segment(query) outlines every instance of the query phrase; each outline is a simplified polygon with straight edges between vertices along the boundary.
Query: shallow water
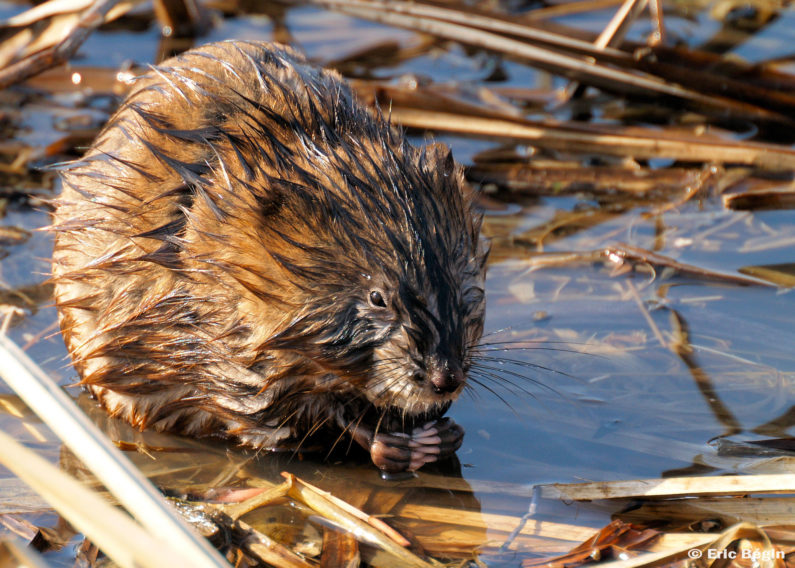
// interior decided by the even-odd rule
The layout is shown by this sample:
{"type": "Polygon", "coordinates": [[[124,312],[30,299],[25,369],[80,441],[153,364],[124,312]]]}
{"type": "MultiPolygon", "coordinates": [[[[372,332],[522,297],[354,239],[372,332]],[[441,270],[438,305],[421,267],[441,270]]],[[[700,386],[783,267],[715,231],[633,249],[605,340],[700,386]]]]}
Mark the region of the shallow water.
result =
{"type": "MultiPolygon", "coordinates": [[[[586,253],[625,243],[723,274],[738,275],[752,267],[795,264],[795,218],[792,211],[741,212],[724,209],[719,198],[707,196],[663,211],[660,201],[622,201],[619,207],[588,197],[522,197],[501,193],[489,196],[484,233],[493,242],[487,286],[488,307],[485,342],[491,343],[485,374],[476,378],[449,414],[468,431],[459,455],[461,482],[447,468],[440,474],[422,471],[415,480],[385,483],[367,462],[324,463],[310,456],[254,456],[222,446],[159,436],[142,437],[117,424],[107,425],[99,412],[96,419],[120,439],[149,445],[145,453],[129,454],[159,484],[178,493],[214,486],[244,485],[259,477],[275,480],[282,469],[290,470],[346,499],[398,517],[397,522],[417,534],[435,530],[431,507],[465,508],[481,515],[484,529],[472,530],[462,542],[491,544],[482,549],[488,553],[505,541],[509,531],[489,514],[522,516],[530,506],[532,484],[642,478],[688,473],[748,471],[755,461],[725,452],[725,440],[737,442],[795,435],[794,293],[774,286],[746,285],[638,266],[635,271],[590,256],[556,266],[537,267],[538,252],[586,253]],[[552,223],[575,211],[581,220],[552,223]],[[186,447],[188,451],[156,451],[186,447]]],[[[45,284],[51,245],[49,234],[37,230],[49,222],[45,205],[20,199],[7,200],[2,225],[34,231],[23,244],[3,246],[8,255],[0,261],[1,304],[22,306],[25,316],[15,318],[8,334],[64,386],[74,381],[45,284]]],[[[438,41],[434,46],[397,64],[360,69],[360,77],[393,78],[409,73],[439,82],[485,84],[498,66],[505,77],[496,85],[544,88],[563,83],[527,66],[438,41]]],[[[307,6],[287,9],[283,22],[295,43],[312,58],[323,63],[339,61],[378,42],[392,41],[401,46],[421,45],[424,37],[307,6]]],[[[75,66],[118,67],[130,59],[141,65],[157,61],[158,31],[154,28],[139,32],[113,30],[99,33],[87,41],[75,66]]],[[[67,462],[55,437],[25,412],[1,386],[0,426],[54,459],[67,462]]],[[[791,9],[774,24],[734,48],[734,52],[757,62],[792,50],[791,9]]],[[[272,39],[276,26],[267,15],[242,15],[222,21],[209,35],[210,40],[231,38],[272,39]]],[[[611,511],[595,506],[546,503],[537,517],[594,528],[607,523],[611,511]]],[[[705,45],[720,26],[702,11],[693,20],[671,18],[668,24],[692,46],[705,45]]],[[[438,134],[465,166],[499,143],[438,134]]],[[[558,543],[526,541],[520,548],[524,554],[566,550],[572,544],[562,537],[558,543]]],[[[598,32],[610,16],[579,16],[559,21],[598,32]]],[[[23,510],[24,494],[1,496],[0,513],[23,510]]],[[[491,556],[490,564],[514,566],[522,556],[491,556]]],[[[569,110],[552,108],[547,115],[564,118],[569,110]]],[[[14,12],[10,5],[0,2],[0,16],[14,12]]],[[[303,523],[290,517],[276,524],[294,526],[303,523]]],[[[90,410],[94,404],[84,396],[80,403],[90,410]]]]}

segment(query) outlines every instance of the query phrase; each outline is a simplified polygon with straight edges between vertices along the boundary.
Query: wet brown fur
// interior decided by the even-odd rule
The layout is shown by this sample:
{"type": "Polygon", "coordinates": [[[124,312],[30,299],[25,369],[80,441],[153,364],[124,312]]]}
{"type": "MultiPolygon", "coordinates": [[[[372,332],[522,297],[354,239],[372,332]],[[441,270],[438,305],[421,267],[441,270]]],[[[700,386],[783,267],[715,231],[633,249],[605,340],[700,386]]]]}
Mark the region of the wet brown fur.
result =
{"type": "Polygon", "coordinates": [[[325,425],[343,429],[369,413],[379,417],[387,410],[402,417],[439,417],[460,391],[436,394],[421,377],[451,366],[468,367],[469,349],[482,335],[485,251],[479,239],[480,217],[475,214],[459,168],[441,145],[416,150],[378,114],[362,107],[335,72],[317,70],[288,48],[259,43],[225,42],[196,49],[164,63],[138,80],[127,99],[83,158],[62,168],[63,188],[52,225],[56,233],[53,273],[62,332],[81,379],[109,411],[136,426],[200,436],[226,436],[256,447],[276,447],[325,425]],[[368,299],[372,289],[382,291],[388,308],[374,307],[368,299]]]}

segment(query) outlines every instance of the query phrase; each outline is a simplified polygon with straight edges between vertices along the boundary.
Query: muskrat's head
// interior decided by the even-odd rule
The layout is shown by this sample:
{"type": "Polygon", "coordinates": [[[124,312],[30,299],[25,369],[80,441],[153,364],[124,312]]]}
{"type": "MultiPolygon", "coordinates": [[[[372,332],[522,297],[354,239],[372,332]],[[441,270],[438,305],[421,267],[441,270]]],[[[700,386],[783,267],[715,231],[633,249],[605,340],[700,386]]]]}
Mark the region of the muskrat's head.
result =
{"type": "Polygon", "coordinates": [[[479,238],[480,216],[473,211],[470,193],[447,148],[437,144],[418,151],[384,126],[385,131],[352,141],[337,141],[348,148],[322,148],[323,160],[306,166],[315,168],[310,177],[324,188],[321,192],[290,190],[290,197],[282,197],[282,212],[264,224],[268,243],[279,243],[280,265],[302,289],[292,301],[303,305],[290,320],[265,342],[266,348],[300,352],[340,378],[329,385],[351,384],[375,406],[398,417],[427,420],[440,416],[463,389],[470,364],[470,350],[482,335],[484,314],[485,249],[479,238]],[[373,144],[375,139],[397,140],[397,145],[373,144]]]}

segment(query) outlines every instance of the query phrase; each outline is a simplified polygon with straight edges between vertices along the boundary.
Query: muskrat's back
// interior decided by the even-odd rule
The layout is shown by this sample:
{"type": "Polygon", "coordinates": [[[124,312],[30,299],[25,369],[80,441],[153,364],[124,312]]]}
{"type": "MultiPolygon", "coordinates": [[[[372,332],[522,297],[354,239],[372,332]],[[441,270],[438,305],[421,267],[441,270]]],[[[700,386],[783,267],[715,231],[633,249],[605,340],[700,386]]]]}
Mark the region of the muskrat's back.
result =
{"type": "Polygon", "coordinates": [[[228,42],[198,48],[162,64],[137,81],[129,96],[83,158],[65,168],[53,226],[57,232],[53,266],[56,299],[63,334],[81,379],[109,411],[134,425],[189,434],[232,437],[255,447],[278,447],[324,427],[350,431],[384,469],[415,469],[423,462],[414,450],[392,451],[407,429],[433,422],[441,451],[426,451],[426,462],[457,448],[462,433],[438,419],[464,386],[470,348],[482,335],[485,251],[479,240],[479,222],[458,166],[442,146],[416,150],[378,114],[364,108],[335,73],[314,68],[289,49],[260,43],[228,42]],[[376,457],[379,432],[399,435],[380,439],[390,450],[376,457]]]}

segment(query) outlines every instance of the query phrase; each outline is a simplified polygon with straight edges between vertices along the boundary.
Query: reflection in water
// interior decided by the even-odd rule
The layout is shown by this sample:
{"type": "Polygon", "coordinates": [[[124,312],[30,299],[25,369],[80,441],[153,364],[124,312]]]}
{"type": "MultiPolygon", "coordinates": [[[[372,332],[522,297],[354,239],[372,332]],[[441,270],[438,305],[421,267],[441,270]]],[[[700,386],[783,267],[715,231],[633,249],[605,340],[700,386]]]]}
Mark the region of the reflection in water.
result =
{"type": "Polygon", "coordinates": [[[719,437],[726,437],[740,432],[742,428],[738,420],[721,399],[708,374],[699,366],[689,339],[689,329],[685,320],[676,310],[671,310],[671,320],[674,331],[674,339],[669,347],[679,356],[689,369],[698,388],[717,420],[725,426],[725,431],[719,437]]]}
{"type": "MultiPolygon", "coordinates": [[[[414,478],[395,482],[382,480],[364,450],[345,455],[344,463],[334,453],[323,461],[323,454],[281,452],[257,452],[232,449],[227,443],[200,441],[154,432],[138,432],[123,422],[109,417],[92,398],[85,394],[79,397],[79,405],[119,447],[128,451],[128,456],[143,473],[170,496],[189,500],[193,503],[227,501],[249,495],[247,488],[271,487],[284,482],[282,472],[289,472],[377,518],[385,518],[396,529],[429,554],[452,558],[469,558],[487,542],[487,522],[480,518],[480,501],[461,473],[461,464],[456,457],[426,466],[414,478]],[[463,526],[459,526],[461,514],[466,516],[463,526]]],[[[323,549],[323,544],[311,539],[327,540],[329,528],[335,532],[339,527],[329,520],[293,501],[278,500],[271,504],[248,513],[241,518],[250,526],[289,546],[306,551],[323,549]]],[[[62,466],[78,477],[87,478],[82,466],[62,456],[62,466]]],[[[363,556],[374,553],[366,547],[362,551],[363,556]]],[[[190,519],[202,521],[201,516],[190,519]]]]}
{"type": "Polygon", "coordinates": [[[753,432],[761,435],[782,437],[787,436],[788,430],[795,426],[795,406],[792,406],[785,412],[779,416],[768,422],[760,425],[754,428],[753,432]]]}

